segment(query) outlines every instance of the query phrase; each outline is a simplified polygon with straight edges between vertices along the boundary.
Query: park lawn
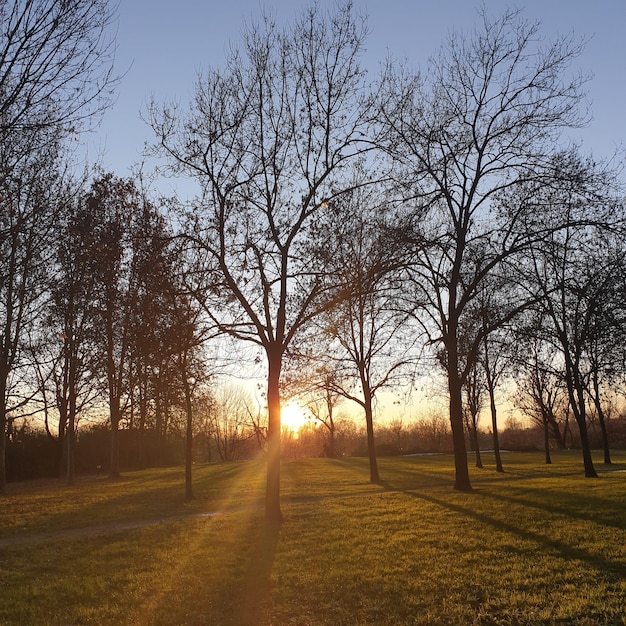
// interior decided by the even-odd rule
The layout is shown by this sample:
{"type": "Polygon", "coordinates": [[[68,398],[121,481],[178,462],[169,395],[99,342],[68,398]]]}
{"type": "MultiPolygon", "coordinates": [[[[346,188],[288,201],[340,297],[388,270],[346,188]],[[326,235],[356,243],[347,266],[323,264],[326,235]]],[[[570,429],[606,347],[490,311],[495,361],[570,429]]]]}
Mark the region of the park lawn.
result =
{"type": "Polygon", "coordinates": [[[366,459],[307,459],[283,461],[282,484],[284,522],[279,529],[263,524],[264,462],[258,461],[200,466],[194,469],[194,502],[184,503],[183,471],[179,468],[129,473],[119,481],[91,477],[70,488],[53,481],[12,485],[0,508],[0,624],[277,624],[516,624],[626,624],[626,453],[615,453],[613,466],[605,468],[596,454],[599,479],[584,479],[579,454],[567,452],[555,454],[553,466],[542,465],[542,454],[505,454],[505,474],[496,474],[491,456],[484,455],[485,469],[471,469],[474,492],[467,494],[452,490],[452,458],[436,456],[379,459],[382,485],[369,485],[366,459]]]}

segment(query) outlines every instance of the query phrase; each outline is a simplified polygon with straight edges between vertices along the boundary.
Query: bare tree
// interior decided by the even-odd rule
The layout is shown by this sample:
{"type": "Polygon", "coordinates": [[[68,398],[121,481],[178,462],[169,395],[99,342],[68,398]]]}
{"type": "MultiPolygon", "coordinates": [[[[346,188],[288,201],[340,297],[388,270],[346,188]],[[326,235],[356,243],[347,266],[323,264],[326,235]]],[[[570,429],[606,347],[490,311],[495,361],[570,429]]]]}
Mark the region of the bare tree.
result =
{"type": "Polygon", "coordinates": [[[365,415],[371,482],[380,482],[374,435],[374,410],[376,395],[382,389],[400,381],[415,358],[412,349],[415,342],[409,323],[410,315],[399,305],[403,292],[399,269],[401,261],[395,248],[389,244],[384,216],[384,196],[374,201],[374,193],[381,193],[375,188],[365,188],[355,185],[356,189],[337,201],[339,205],[333,220],[323,226],[336,233],[336,242],[329,267],[332,272],[337,295],[335,306],[327,310],[319,319],[319,330],[328,337],[329,351],[325,358],[335,363],[335,369],[343,374],[335,379],[336,391],[362,408],[365,415]]]}
{"type": "MultiPolygon", "coordinates": [[[[101,360],[95,334],[96,316],[95,306],[96,300],[95,265],[99,259],[94,246],[93,216],[87,208],[82,183],[78,190],[64,199],[62,212],[56,225],[54,239],[56,263],[50,283],[50,299],[47,318],[44,322],[47,336],[53,337],[50,348],[57,351],[52,360],[50,376],[54,384],[55,402],[59,418],[57,431],[59,448],[65,444],[67,484],[73,484],[75,480],[75,446],[79,413],[92,402],[99,391],[101,360]]],[[[49,435],[48,419],[46,415],[46,427],[49,435]]]]}
{"type": "Polygon", "coordinates": [[[114,14],[111,3],[105,0],[1,0],[0,5],[0,130],[5,138],[8,133],[29,137],[30,141],[22,145],[31,149],[37,143],[41,145],[47,140],[54,142],[79,132],[111,103],[114,89],[119,81],[112,73],[115,48],[114,14]]]}
{"type": "Polygon", "coordinates": [[[366,149],[362,143],[369,125],[364,73],[358,63],[366,33],[364,23],[355,17],[351,3],[346,3],[326,17],[318,6],[306,10],[294,24],[281,31],[269,16],[245,29],[242,47],[232,50],[222,71],[212,71],[198,81],[195,98],[188,114],[175,107],[151,108],[151,123],[159,140],[161,153],[168,156],[173,173],[197,178],[204,194],[187,215],[183,233],[196,250],[205,287],[194,292],[219,330],[261,347],[267,359],[267,397],[269,413],[266,518],[280,520],[280,382],[284,355],[297,332],[321,309],[324,292],[323,255],[314,253],[308,240],[315,235],[315,220],[347,187],[343,174],[345,166],[366,149]]]}
{"type": "Polygon", "coordinates": [[[184,401],[185,425],[185,499],[189,501],[193,499],[193,488],[192,477],[193,455],[194,425],[194,394],[198,381],[192,373],[193,347],[197,347],[191,343],[192,337],[190,336],[187,341],[181,344],[177,359],[180,377],[183,389],[184,401]]]}
{"type": "Polygon", "coordinates": [[[256,434],[250,419],[252,402],[247,392],[242,388],[222,383],[214,392],[214,412],[212,422],[212,430],[219,457],[223,461],[231,461],[239,459],[244,449],[244,444],[256,434]]]}
{"type": "Polygon", "coordinates": [[[170,340],[167,345],[171,356],[176,358],[178,365],[184,398],[184,410],[186,418],[185,435],[185,496],[188,501],[193,498],[192,477],[194,429],[194,398],[202,382],[207,383],[208,375],[202,357],[202,346],[206,339],[205,330],[199,322],[201,312],[196,303],[191,297],[173,289],[170,294],[171,304],[166,310],[169,315],[168,329],[171,335],[170,340]]]}
{"type": "MultiPolygon", "coordinates": [[[[167,335],[167,325],[178,333],[177,318],[168,302],[172,295],[167,289],[173,284],[166,282],[172,270],[166,266],[165,256],[157,250],[162,233],[158,220],[151,228],[145,214],[155,212],[155,208],[138,188],[133,179],[120,179],[111,174],[104,174],[94,181],[86,197],[86,206],[93,220],[92,242],[95,258],[93,274],[97,292],[96,302],[98,335],[104,363],[103,367],[111,423],[111,475],[116,477],[120,474],[119,455],[119,432],[124,414],[125,404],[130,400],[131,358],[138,339],[146,339],[146,328],[141,328],[142,324],[155,323],[154,319],[148,320],[145,310],[139,317],[138,304],[141,294],[145,295],[146,281],[155,281],[158,275],[159,286],[147,290],[159,311],[164,340],[158,350],[152,345],[154,354],[158,353],[162,378],[175,368],[177,381],[179,369],[174,361],[175,334],[167,335]]],[[[160,408],[165,411],[169,408],[166,401],[160,408]]],[[[161,394],[167,386],[163,384],[158,390],[161,394]]]]}
{"type": "MultiPolygon", "coordinates": [[[[382,142],[397,161],[407,193],[414,198],[415,212],[408,212],[403,234],[416,252],[413,262],[414,282],[424,303],[432,341],[444,347],[455,463],[455,489],[471,490],[463,430],[461,389],[474,360],[459,357],[459,335],[468,307],[489,275],[499,270],[504,262],[518,257],[533,241],[563,223],[565,216],[549,211],[539,215],[518,197],[517,203],[503,201],[503,197],[532,180],[536,189],[547,185],[559,174],[550,156],[558,151],[563,130],[581,125],[585,120],[580,108],[584,78],[570,71],[571,64],[582,49],[582,44],[567,36],[547,45],[540,37],[538,25],[525,22],[518,11],[509,11],[492,20],[483,9],[479,28],[469,36],[454,32],[443,49],[432,60],[424,79],[400,76],[390,68],[385,85],[387,97],[381,107],[384,123],[382,142]]],[[[467,354],[475,354],[483,338],[479,332],[467,354]]]]}
{"type": "Polygon", "coordinates": [[[624,344],[626,328],[626,302],[624,298],[625,274],[625,251],[622,237],[618,235],[617,242],[606,241],[599,259],[593,264],[591,280],[594,289],[583,294],[592,301],[593,313],[587,340],[586,353],[589,365],[589,376],[587,382],[587,392],[592,400],[601,430],[604,458],[604,464],[611,464],[610,441],[607,414],[608,399],[611,390],[619,386],[619,378],[622,373],[620,365],[624,363],[624,344]]]}
{"type": "Polygon", "coordinates": [[[490,341],[487,332],[483,332],[483,347],[480,359],[481,366],[484,370],[486,387],[489,397],[493,446],[497,472],[504,472],[499,437],[498,412],[496,398],[496,391],[510,364],[511,352],[507,341],[511,339],[511,335],[506,336],[504,333],[490,341]]]}
{"type": "MultiPolygon", "coordinates": [[[[505,280],[496,281],[486,281],[480,294],[476,300],[477,314],[480,320],[480,330],[482,337],[482,345],[479,349],[478,356],[478,361],[485,375],[485,385],[489,398],[493,446],[497,472],[504,472],[499,440],[498,407],[496,400],[496,392],[503,379],[509,374],[519,348],[515,340],[511,323],[504,324],[503,320],[513,317],[517,318],[519,310],[514,309],[510,315],[508,300],[511,289],[510,276],[505,276],[505,280]]],[[[532,303],[531,299],[528,304],[532,303]]]]}
{"type": "Polygon", "coordinates": [[[324,443],[324,454],[329,458],[335,458],[337,453],[336,448],[336,414],[335,409],[344,397],[343,395],[337,392],[337,378],[339,374],[327,369],[325,371],[317,372],[321,375],[313,385],[304,404],[314,418],[326,431],[328,438],[327,443],[324,443]]]}
{"type": "Polygon", "coordinates": [[[328,357],[325,344],[316,336],[305,337],[305,342],[291,347],[288,360],[285,366],[281,385],[286,393],[292,398],[310,414],[316,424],[322,427],[326,440],[323,444],[323,450],[325,455],[330,458],[335,458],[336,454],[336,414],[335,410],[337,406],[345,397],[336,390],[340,385],[339,380],[343,374],[328,357]]]}
{"type": "Polygon", "coordinates": [[[484,402],[485,383],[484,378],[484,372],[476,362],[470,370],[465,378],[463,386],[464,400],[463,412],[467,431],[471,444],[471,446],[474,450],[475,464],[478,469],[483,467],[480,451],[480,444],[478,436],[478,423],[484,402]]]}
{"type": "Polygon", "coordinates": [[[48,241],[54,219],[50,219],[52,207],[51,190],[45,187],[59,175],[59,162],[70,138],[87,126],[90,121],[109,104],[116,81],[112,74],[114,43],[111,29],[113,18],[107,0],[69,0],[63,3],[52,0],[1,0],[0,5],[0,208],[2,212],[0,288],[2,301],[0,351],[0,491],[4,491],[5,477],[4,460],[10,378],[19,360],[19,347],[33,311],[44,290],[37,282],[41,277],[42,257],[49,248],[48,241]]]}
{"type": "Polygon", "coordinates": [[[52,263],[52,234],[58,209],[61,187],[60,176],[51,166],[52,155],[47,155],[43,158],[31,159],[14,168],[11,176],[0,180],[0,464],[0,492],[4,491],[6,477],[5,471],[6,430],[9,417],[14,418],[20,414],[20,409],[30,400],[24,396],[22,380],[27,359],[29,338],[36,320],[42,315],[48,287],[48,270],[52,263]]]}
{"type": "MultiPolygon", "coordinates": [[[[587,425],[589,405],[594,401],[593,383],[595,363],[594,350],[598,339],[605,337],[611,323],[607,312],[621,308],[621,303],[611,303],[611,291],[608,287],[613,280],[617,262],[621,262],[621,253],[616,257],[604,230],[589,227],[583,230],[572,228],[559,231],[535,247],[533,257],[537,290],[542,293],[542,312],[549,322],[544,327],[544,337],[558,354],[561,361],[561,371],[570,406],[578,427],[586,477],[597,477],[593,463],[587,425]]],[[[561,203],[569,210],[581,204],[590,212],[594,210],[590,201],[566,189],[550,195],[550,202],[561,203]]],[[[605,461],[610,462],[607,437],[605,437],[605,461]]]]}
{"type": "Polygon", "coordinates": [[[560,417],[568,417],[569,402],[562,384],[562,376],[558,372],[556,354],[542,337],[538,324],[533,324],[525,337],[520,333],[517,340],[523,342],[517,361],[517,387],[514,393],[514,402],[533,422],[542,428],[544,437],[545,464],[551,464],[551,439],[555,442],[559,449],[565,449],[566,423],[561,430],[560,417]]]}

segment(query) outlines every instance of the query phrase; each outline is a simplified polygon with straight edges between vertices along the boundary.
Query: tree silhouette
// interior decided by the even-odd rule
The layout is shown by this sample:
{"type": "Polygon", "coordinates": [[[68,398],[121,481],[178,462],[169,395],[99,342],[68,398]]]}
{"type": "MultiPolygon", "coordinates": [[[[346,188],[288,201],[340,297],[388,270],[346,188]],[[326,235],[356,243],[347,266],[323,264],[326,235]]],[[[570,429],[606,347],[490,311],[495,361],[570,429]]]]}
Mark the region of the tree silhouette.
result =
{"type": "MultiPolygon", "coordinates": [[[[413,252],[412,262],[413,283],[419,293],[432,341],[444,347],[455,461],[455,489],[471,490],[463,430],[462,387],[474,360],[461,357],[460,332],[472,300],[479,294],[484,281],[492,274],[499,272],[504,264],[520,258],[533,242],[567,223],[569,216],[546,210],[540,211],[515,190],[536,193],[569,174],[551,158],[558,153],[563,130],[581,125],[586,120],[581,108],[584,78],[571,72],[570,67],[583,45],[566,36],[548,45],[541,41],[538,26],[523,20],[519,11],[508,11],[493,20],[483,9],[480,27],[468,36],[454,32],[430,64],[424,78],[398,73],[392,66],[387,74],[381,112],[384,122],[380,141],[395,159],[404,191],[414,200],[408,205],[403,234],[413,252]]],[[[467,354],[476,354],[482,337],[476,334],[476,344],[467,354]]],[[[569,182],[578,183],[574,173],[569,182]]]]}
{"type": "Polygon", "coordinates": [[[342,173],[351,160],[368,148],[362,143],[368,131],[369,121],[364,75],[358,63],[366,30],[348,2],[326,17],[318,6],[303,12],[293,25],[281,31],[268,16],[246,28],[241,48],[233,49],[222,71],[211,71],[198,82],[194,103],[187,115],[174,106],[151,109],[151,122],[159,141],[161,153],[168,156],[172,172],[197,178],[204,193],[183,219],[183,233],[196,252],[197,263],[194,293],[219,331],[261,347],[267,360],[267,398],[269,415],[266,517],[275,521],[280,519],[280,380],[284,356],[295,335],[324,307],[324,254],[316,254],[309,242],[318,216],[348,187],[342,173]]]}

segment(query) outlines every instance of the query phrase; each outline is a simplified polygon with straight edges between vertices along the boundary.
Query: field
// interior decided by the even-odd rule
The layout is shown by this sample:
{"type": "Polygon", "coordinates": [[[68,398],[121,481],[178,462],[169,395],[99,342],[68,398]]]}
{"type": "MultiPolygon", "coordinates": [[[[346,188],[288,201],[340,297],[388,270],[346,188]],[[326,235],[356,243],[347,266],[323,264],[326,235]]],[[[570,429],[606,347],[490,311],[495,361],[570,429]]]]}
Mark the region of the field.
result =
{"type": "Polygon", "coordinates": [[[595,454],[599,479],[584,479],[578,453],[555,453],[551,467],[542,464],[542,454],[506,454],[504,475],[497,475],[490,455],[484,455],[485,469],[471,469],[474,491],[468,495],[452,490],[452,458],[445,456],[380,459],[381,485],[369,485],[366,459],[308,459],[282,462],[283,523],[279,529],[263,524],[264,465],[262,461],[199,466],[194,469],[194,501],[185,504],[182,468],[129,473],[116,482],[103,477],[82,478],[74,488],[52,480],[9,485],[9,495],[0,501],[0,623],[25,625],[130,624],[284,625],[525,624],[626,624],[626,453],[615,454],[613,466],[604,467],[595,454]]]}

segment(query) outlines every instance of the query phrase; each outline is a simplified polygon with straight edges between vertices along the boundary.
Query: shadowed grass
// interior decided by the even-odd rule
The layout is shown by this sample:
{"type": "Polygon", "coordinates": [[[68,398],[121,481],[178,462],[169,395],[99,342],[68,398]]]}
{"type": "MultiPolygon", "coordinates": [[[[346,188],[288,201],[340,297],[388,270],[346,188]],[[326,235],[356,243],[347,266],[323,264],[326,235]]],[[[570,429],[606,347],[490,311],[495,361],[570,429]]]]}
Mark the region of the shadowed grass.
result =
{"type": "Polygon", "coordinates": [[[195,502],[184,503],[182,469],[136,472],[117,482],[100,479],[85,481],[72,489],[58,485],[13,485],[0,511],[2,538],[0,546],[2,598],[0,616],[1,624],[334,624],[626,624],[626,455],[615,454],[616,463],[595,481],[583,478],[578,454],[560,453],[552,466],[541,465],[541,454],[506,454],[504,476],[493,471],[493,459],[485,455],[486,470],[471,469],[474,492],[469,494],[452,491],[452,459],[443,456],[379,459],[382,485],[369,485],[366,459],[309,459],[283,462],[282,486],[284,523],[278,528],[263,524],[264,464],[260,461],[197,467],[194,473],[195,502]],[[156,518],[170,521],[129,530],[113,526],[95,535],[86,530],[93,524],[115,524],[156,518]],[[54,529],[83,529],[81,537],[66,535],[11,546],[11,537],[34,538],[54,529]],[[208,511],[221,511],[213,517],[192,517],[208,511]]]}

